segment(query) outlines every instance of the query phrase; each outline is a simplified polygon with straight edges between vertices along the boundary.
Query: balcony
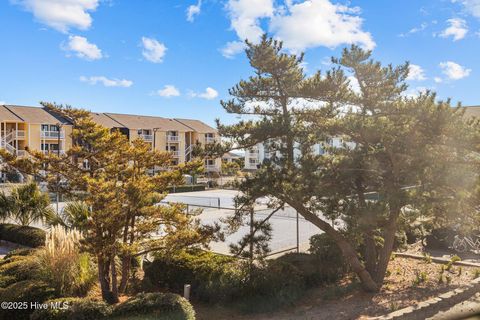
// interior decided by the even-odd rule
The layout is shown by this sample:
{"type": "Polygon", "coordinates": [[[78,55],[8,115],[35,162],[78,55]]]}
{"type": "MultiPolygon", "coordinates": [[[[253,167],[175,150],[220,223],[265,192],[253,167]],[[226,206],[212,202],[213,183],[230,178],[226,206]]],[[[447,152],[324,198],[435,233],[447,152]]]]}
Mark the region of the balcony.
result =
{"type": "Polygon", "coordinates": [[[140,138],[144,140],[145,141],[149,142],[153,141],[153,135],[147,134],[140,134],[139,137],[140,138]]]}
{"type": "Polygon", "coordinates": [[[65,132],[63,131],[41,131],[41,138],[44,139],[56,139],[61,138],[59,139],[64,139],[65,135],[65,132]]]}
{"type": "Polygon", "coordinates": [[[205,164],[205,169],[207,172],[218,171],[218,169],[216,165],[208,164],[206,166],[205,164]]]}
{"type": "Polygon", "coordinates": [[[171,135],[167,135],[167,142],[178,143],[180,141],[180,137],[178,136],[171,135]]]}
{"type": "Polygon", "coordinates": [[[171,150],[172,151],[168,151],[172,156],[178,158],[176,157],[180,157],[180,153],[179,151],[171,150]]]}
{"type": "Polygon", "coordinates": [[[18,130],[16,131],[17,135],[17,138],[20,140],[24,140],[26,135],[25,130],[18,130]]]}

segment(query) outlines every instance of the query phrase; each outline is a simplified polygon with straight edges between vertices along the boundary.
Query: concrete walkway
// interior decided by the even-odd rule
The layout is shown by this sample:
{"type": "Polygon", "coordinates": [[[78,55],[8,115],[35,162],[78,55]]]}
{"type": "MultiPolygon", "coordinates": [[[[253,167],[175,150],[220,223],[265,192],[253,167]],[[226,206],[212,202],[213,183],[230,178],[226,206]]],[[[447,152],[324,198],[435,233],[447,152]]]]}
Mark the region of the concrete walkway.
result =
{"type": "Polygon", "coordinates": [[[444,312],[440,312],[429,319],[430,320],[448,320],[459,319],[472,320],[476,319],[476,320],[480,319],[480,293],[478,293],[469,299],[462,302],[456,305],[450,309],[444,312]]]}

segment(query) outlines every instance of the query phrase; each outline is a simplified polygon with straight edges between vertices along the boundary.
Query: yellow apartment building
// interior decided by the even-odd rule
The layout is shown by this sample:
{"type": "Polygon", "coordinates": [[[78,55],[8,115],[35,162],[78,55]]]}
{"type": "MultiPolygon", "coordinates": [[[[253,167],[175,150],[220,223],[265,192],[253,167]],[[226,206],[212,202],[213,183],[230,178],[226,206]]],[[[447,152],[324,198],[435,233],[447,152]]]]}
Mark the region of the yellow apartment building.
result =
{"type": "MultiPolygon", "coordinates": [[[[182,119],[172,119],[150,116],[110,113],[91,113],[92,118],[96,123],[113,130],[118,130],[124,134],[132,141],[139,138],[151,144],[153,150],[172,152],[174,164],[184,163],[191,160],[193,146],[197,143],[206,144],[219,141],[219,136],[215,129],[198,120],[182,119]]],[[[43,108],[3,105],[0,108],[0,120],[1,126],[0,147],[12,153],[22,156],[28,149],[46,152],[64,152],[71,147],[71,139],[72,125],[65,120],[49,112],[43,108]]],[[[216,159],[205,159],[205,167],[207,172],[219,172],[221,168],[221,158],[216,159]]]]}

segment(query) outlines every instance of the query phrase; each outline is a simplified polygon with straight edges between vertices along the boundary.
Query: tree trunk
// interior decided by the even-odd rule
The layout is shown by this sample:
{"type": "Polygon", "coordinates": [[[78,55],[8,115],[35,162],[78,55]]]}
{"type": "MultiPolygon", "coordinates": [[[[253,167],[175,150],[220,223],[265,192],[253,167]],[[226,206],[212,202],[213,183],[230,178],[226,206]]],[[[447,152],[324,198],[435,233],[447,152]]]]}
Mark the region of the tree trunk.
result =
{"type": "Polygon", "coordinates": [[[329,224],[321,219],[302,205],[298,203],[287,202],[293,207],[307,220],[322,230],[335,241],[339,248],[340,248],[345,259],[352,269],[359,277],[364,289],[369,292],[378,292],[379,287],[370,274],[363,265],[358,257],[357,253],[350,243],[336,230],[329,224]]]}
{"type": "Polygon", "coordinates": [[[374,277],[376,282],[380,288],[383,283],[391,256],[393,249],[395,238],[396,226],[396,222],[398,214],[394,213],[387,225],[384,232],[384,245],[380,252],[378,260],[377,267],[374,277]]]}
{"type": "Polygon", "coordinates": [[[368,230],[370,231],[367,231],[364,237],[365,245],[365,266],[367,271],[371,274],[375,274],[376,270],[377,262],[377,253],[375,240],[374,235],[372,230],[368,230]]]}
{"type": "Polygon", "coordinates": [[[111,289],[110,284],[110,261],[105,261],[103,257],[97,255],[98,276],[103,300],[110,304],[118,302],[118,296],[115,302],[115,297],[111,289]]]}
{"type": "Polygon", "coordinates": [[[119,292],[124,294],[127,288],[128,282],[130,276],[131,258],[130,256],[123,256],[121,262],[122,266],[121,273],[121,279],[119,287],[119,292]]]}
{"type": "Polygon", "coordinates": [[[117,303],[119,301],[118,296],[117,274],[116,270],[115,259],[115,258],[114,255],[111,259],[110,263],[111,271],[111,285],[112,291],[111,289],[112,295],[112,299],[113,303],[117,303]]]}

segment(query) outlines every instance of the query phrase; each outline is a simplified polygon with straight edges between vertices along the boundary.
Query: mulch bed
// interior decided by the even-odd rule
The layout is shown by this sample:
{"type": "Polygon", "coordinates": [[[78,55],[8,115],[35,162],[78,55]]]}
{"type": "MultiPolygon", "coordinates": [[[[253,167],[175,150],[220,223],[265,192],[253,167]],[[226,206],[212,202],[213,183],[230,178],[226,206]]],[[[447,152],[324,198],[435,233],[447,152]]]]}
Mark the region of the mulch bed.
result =
{"type": "Polygon", "coordinates": [[[348,278],[342,280],[338,285],[309,290],[304,297],[293,306],[287,306],[283,309],[273,313],[249,315],[242,315],[225,308],[200,305],[195,305],[198,320],[215,319],[242,320],[253,319],[259,320],[296,319],[334,320],[349,319],[365,319],[369,317],[383,315],[431,298],[469,283],[476,276],[476,267],[452,266],[450,270],[444,270],[441,281],[440,277],[443,264],[431,262],[427,259],[420,260],[409,258],[397,257],[390,262],[388,274],[381,291],[375,295],[363,292],[358,285],[353,285],[348,278]]]}

